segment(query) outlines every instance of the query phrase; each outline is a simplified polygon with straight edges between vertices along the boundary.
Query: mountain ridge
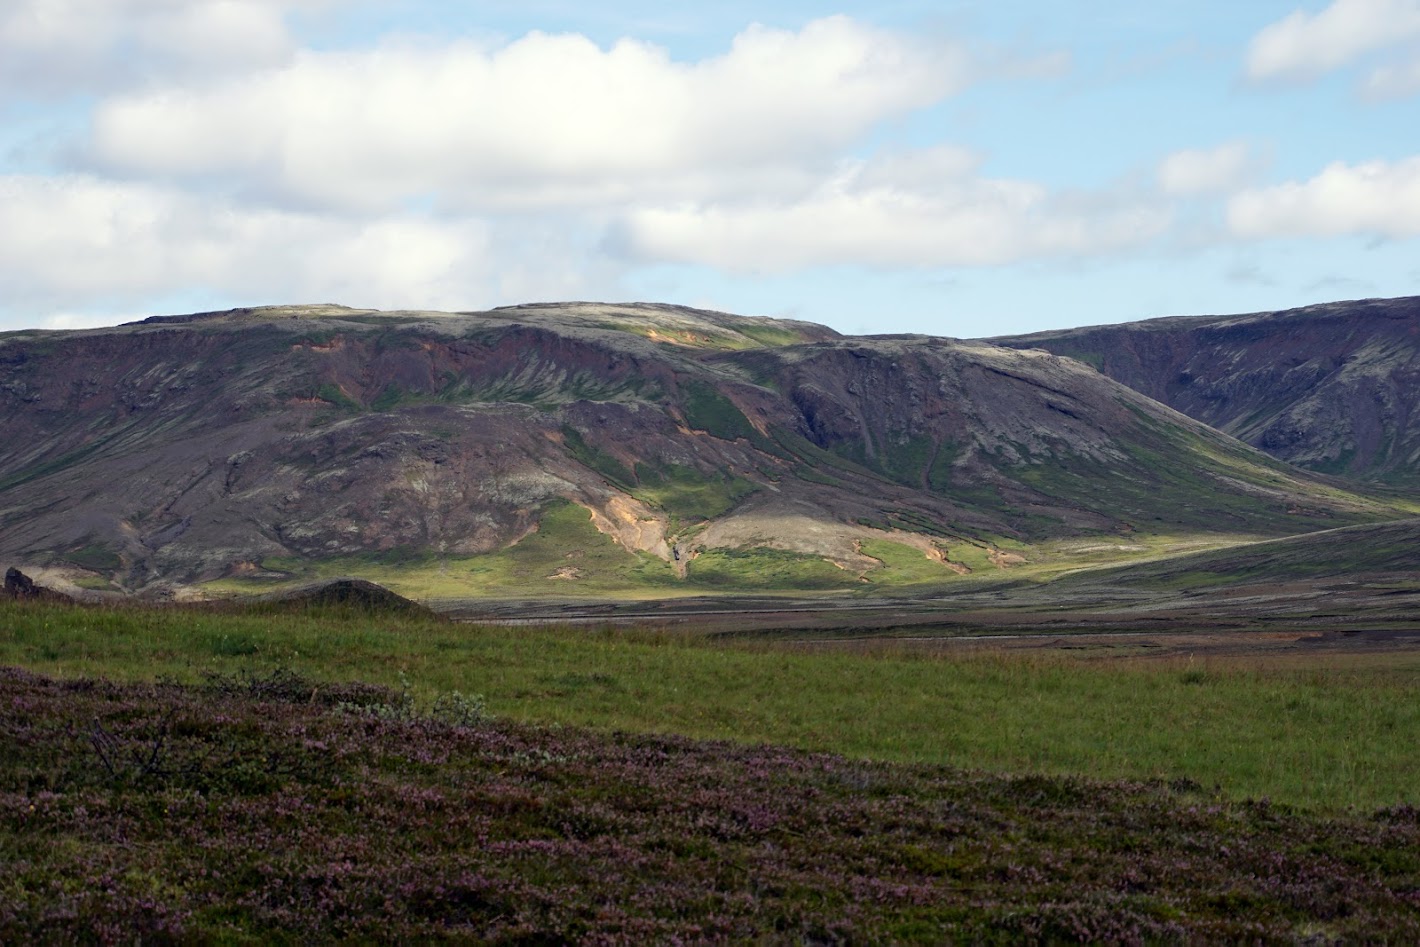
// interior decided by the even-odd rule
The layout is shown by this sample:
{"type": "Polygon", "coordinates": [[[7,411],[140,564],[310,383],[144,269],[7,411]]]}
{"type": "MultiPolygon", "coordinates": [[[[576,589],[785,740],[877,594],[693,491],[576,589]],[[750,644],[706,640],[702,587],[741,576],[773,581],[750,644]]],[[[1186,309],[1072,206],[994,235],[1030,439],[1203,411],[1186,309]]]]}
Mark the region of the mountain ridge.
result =
{"type": "Polygon", "coordinates": [[[735,316],[656,304],[528,305],[484,313],[381,312],[325,305],[257,308],[148,320],[110,329],[0,335],[0,400],[8,410],[12,437],[0,457],[0,554],[39,564],[69,563],[127,590],[174,584],[306,577],[310,564],[412,561],[465,575],[470,589],[499,581],[605,590],[644,588],[672,591],[688,582],[730,588],[778,575],[793,588],[852,588],[909,552],[949,576],[1009,560],[1012,546],[1057,536],[1220,529],[1272,536],[1399,514],[1387,503],[1279,463],[1069,359],[981,342],[927,337],[848,337],[811,323],[735,316]],[[559,529],[573,558],[555,561],[537,547],[559,529]]]}
{"type": "Polygon", "coordinates": [[[1039,348],[1087,362],[1111,378],[1290,463],[1313,470],[1368,481],[1420,487],[1420,296],[1325,303],[1288,310],[1237,315],[1168,317],[1113,325],[1093,326],[995,338],[996,343],[1015,348],[1039,348]]]}

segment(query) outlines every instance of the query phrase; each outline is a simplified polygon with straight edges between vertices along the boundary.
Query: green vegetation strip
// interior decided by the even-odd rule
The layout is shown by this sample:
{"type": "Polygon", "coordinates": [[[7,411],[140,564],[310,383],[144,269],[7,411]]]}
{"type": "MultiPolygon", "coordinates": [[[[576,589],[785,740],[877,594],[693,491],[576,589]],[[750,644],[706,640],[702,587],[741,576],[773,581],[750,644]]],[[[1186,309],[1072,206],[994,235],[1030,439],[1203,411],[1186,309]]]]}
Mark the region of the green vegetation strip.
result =
{"type": "MultiPolygon", "coordinates": [[[[455,601],[489,595],[530,598],[543,597],[668,597],[729,590],[766,592],[857,588],[858,574],[840,569],[822,558],[764,547],[708,550],[688,563],[688,576],[678,580],[671,564],[647,553],[631,553],[609,536],[596,531],[589,510],[564,500],[547,505],[536,530],[506,549],[478,556],[441,556],[396,549],[388,553],[312,560],[267,558],[262,566],[284,576],[276,579],[234,578],[207,583],[209,592],[242,594],[296,586],[314,581],[354,575],[373,581],[405,596],[426,601],[455,601]]],[[[916,575],[887,570],[875,580],[906,585],[916,575]]],[[[729,505],[743,481],[735,478],[717,486],[729,505]]],[[[950,572],[916,554],[941,579],[953,578],[950,572]]]]}
{"type": "Polygon", "coordinates": [[[546,628],[488,628],[351,612],[225,614],[182,610],[90,609],[38,604],[0,604],[0,662],[51,674],[151,681],[158,674],[194,681],[204,673],[289,668],[322,679],[394,684],[405,674],[417,694],[429,698],[454,691],[482,694],[491,712],[515,720],[783,744],[873,759],[946,764],[1014,773],[1087,774],[1104,778],[1190,779],[1232,798],[1257,797],[1322,809],[1420,803],[1420,676],[1415,665],[1289,670],[1222,664],[1189,667],[998,657],[817,653],[717,643],[685,633],[657,634],[546,628]]]}

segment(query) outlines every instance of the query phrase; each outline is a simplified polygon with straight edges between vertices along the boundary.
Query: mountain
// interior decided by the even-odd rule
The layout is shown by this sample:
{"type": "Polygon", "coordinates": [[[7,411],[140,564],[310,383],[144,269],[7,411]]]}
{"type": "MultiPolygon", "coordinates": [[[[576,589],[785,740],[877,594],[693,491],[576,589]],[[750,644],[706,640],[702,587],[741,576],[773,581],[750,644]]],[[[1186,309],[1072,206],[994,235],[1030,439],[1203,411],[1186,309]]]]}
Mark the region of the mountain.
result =
{"type": "Polygon", "coordinates": [[[1330,303],[1285,311],[1232,316],[1175,317],[994,339],[995,343],[1019,349],[1036,348],[1082,360],[1117,381],[1292,464],[1322,472],[1413,487],[1420,484],[1420,297],[1330,303]]]}
{"type": "Polygon", "coordinates": [[[0,334],[0,398],[8,433],[0,457],[0,557],[79,572],[87,585],[136,590],[207,583],[228,590],[346,573],[404,580],[403,591],[434,597],[566,591],[570,594],[728,588],[849,588],[895,576],[910,582],[1009,564],[1051,537],[1219,532],[1282,535],[1397,516],[1396,507],[1282,464],[1068,358],[988,344],[917,336],[846,337],[807,322],[734,316],[661,305],[568,303],[468,313],[384,312],[329,306],[274,307],[158,318],[110,329],[0,334]]]}

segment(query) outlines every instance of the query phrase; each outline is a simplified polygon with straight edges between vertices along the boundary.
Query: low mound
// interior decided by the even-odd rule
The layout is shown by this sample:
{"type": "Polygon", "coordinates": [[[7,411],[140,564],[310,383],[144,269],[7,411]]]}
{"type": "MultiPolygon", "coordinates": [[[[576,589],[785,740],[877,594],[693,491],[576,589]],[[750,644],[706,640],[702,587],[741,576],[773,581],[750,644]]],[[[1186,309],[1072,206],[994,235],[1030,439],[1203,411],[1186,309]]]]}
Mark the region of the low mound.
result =
{"type": "Polygon", "coordinates": [[[263,596],[261,601],[290,608],[325,607],[342,607],[373,612],[390,612],[409,615],[434,616],[434,612],[425,606],[402,596],[378,584],[363,579],[344,577],[312,584],[263,596]]]}

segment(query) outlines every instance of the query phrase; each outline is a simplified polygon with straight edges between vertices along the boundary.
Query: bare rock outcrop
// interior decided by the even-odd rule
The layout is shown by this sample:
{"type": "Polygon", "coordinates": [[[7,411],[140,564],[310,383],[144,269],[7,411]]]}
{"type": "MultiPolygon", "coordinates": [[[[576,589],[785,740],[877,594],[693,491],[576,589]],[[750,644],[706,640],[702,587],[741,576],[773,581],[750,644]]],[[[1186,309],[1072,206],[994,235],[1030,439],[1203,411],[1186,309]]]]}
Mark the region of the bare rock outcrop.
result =
{"type": "Polygon", "coordinates": [[[53,601],[71,601],[70,597],[52,589],[37,584],[28,576],[17,568],[9,567],[6,572],[4,580],[3,595],[7,598],[18,600],[53,601]]]}

